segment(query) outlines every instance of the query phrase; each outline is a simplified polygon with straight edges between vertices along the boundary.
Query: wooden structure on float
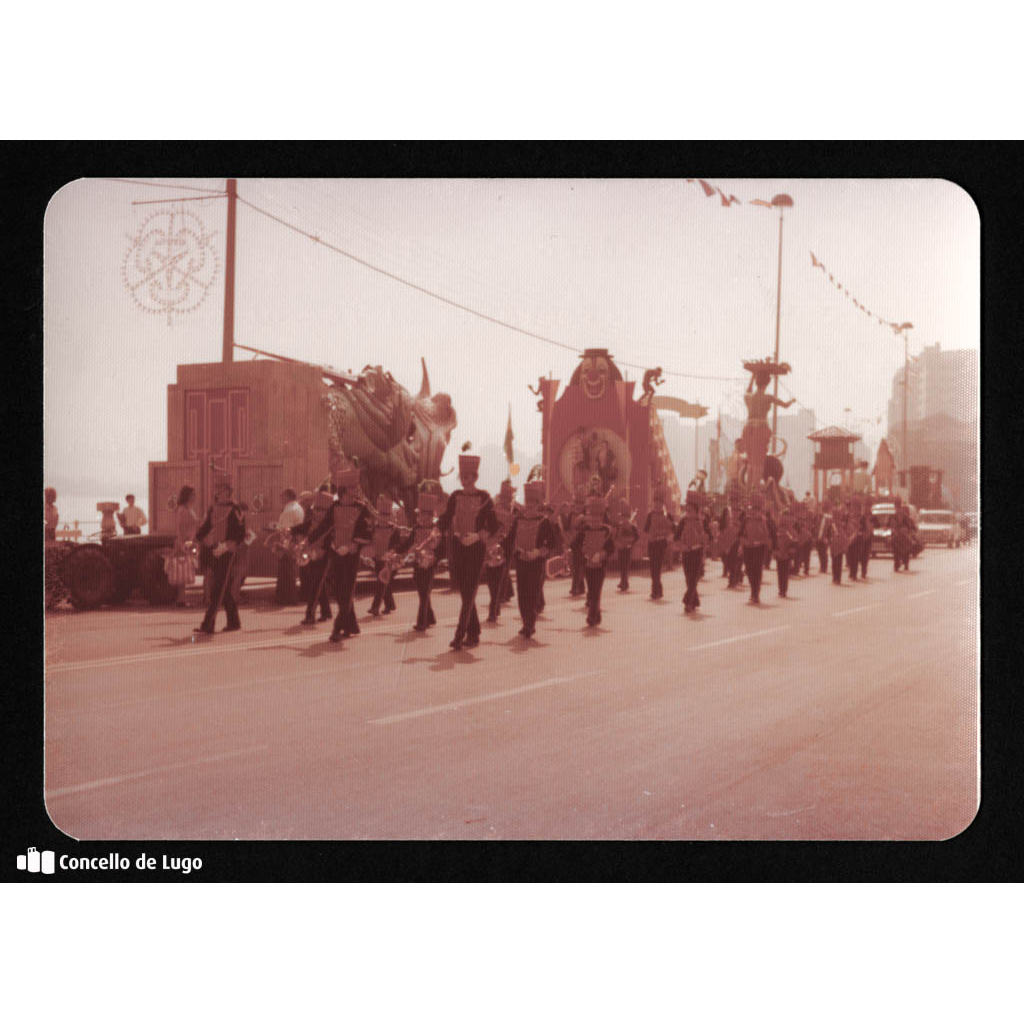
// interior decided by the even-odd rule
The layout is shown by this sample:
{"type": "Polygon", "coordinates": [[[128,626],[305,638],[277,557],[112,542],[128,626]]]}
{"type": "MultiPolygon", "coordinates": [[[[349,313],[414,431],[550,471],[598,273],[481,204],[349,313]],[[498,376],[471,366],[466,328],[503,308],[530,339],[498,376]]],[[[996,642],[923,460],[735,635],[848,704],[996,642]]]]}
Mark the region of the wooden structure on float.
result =
{"type": "Polygon", "coordinates": [[[842,476],[838,485],[840,500],[844,499],[851,493],[855,468],[853,446],[862,439],[859,435],[838,426],[831,426],[808,435],[808,439],[813,441],[815,446],[813,469],[813,494],[816,501],[829,497],[830,489],[837,485],[830,485],[831,476],[837,472],[842,476]]]}
{"type": "Polygon", "coordinates": [[[677,512],[682,496],[655,407],[634,397],[635,381],[625,381],[607,349],[587,349],[560,397],[556,398],[560,381],[552,378],[540,380],[542,403],[542,455],[549,500],[556,507],[572,500],[576,487],[588,487],[594,474],[601,477],[602,494],[611,491],[611,499],[625,497],[637,514],[637,525],[641,532],[650,504],[652,485],[663,480],[670,492],[669,504],[677,512]]]}
{"type": "MultiPolygon", "coordinates": [[[[262,527],[275,524],[281,511],[280,492],[285,488],[315,490],[328,476],[329,411],[323,400],[329,388],[319,368],[301,363],[255,360],[178,365],[176,382],[167,387],[168,448],[166,461],[149,462],[149,507],[152,533],[175,532],[174,500],[184,483],[194,487],[197,495],[193,508],[201,517],[212,501],[211,460],[232,475],[235,500],[247,505],[246,524],[263,538],[262,527]]],[[[270,576],[276,572],[276,556],[258,542],[250,550],[249,574],[270,576]]]]}

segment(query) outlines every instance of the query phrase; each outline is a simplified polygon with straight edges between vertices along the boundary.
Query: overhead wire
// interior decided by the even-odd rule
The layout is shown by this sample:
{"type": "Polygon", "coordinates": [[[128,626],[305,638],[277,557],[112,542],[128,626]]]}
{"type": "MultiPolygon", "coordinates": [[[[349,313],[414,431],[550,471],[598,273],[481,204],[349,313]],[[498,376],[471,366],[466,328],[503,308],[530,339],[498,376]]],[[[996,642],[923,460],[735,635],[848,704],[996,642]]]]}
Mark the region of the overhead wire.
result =
{"type": "Polygon", "coordinates": [[[204,188],[196,186],[178,185],[159,182],[144,181],[114,177],[106,177],[99,180],[119,182],[137,185],[212,193],[216,195],[226,195],[224,189],[216,189],[204,188]]]}
{"type": "MultiPolygon", "coordinates": [[[[506,320],[490,315],[419,284],[356,255],[282,217],[276,215],[238,194],[238,201],[260,214],[298,234],[358,264],[439,301],[484,320],[526,336],[580,355],[584,350],[519,326],[506,320]]],[[[737,381],[745,378],[691,374],[679,371],[663,369],[661,373],[677,377],[700,380],[737,381]]],[[[623,360],[615,360],[621,365],[636,369],[645,370],[649,367],[623,360]]]]}

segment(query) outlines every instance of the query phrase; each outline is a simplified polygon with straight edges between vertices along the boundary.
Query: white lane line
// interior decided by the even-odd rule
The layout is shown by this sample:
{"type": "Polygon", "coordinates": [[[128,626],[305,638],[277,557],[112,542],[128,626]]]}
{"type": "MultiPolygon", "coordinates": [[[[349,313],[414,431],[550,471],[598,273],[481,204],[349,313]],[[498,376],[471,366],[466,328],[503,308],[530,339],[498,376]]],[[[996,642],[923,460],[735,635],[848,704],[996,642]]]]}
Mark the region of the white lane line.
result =
{"type": "MultiPolygon", "coordinates": [[[[292,636],[283,634],[276,638],[258,642],[221,646],[208,641],[200,641],[195,644],[167,650],[119,656],[103,659],[95,659],[45,666],[45,674],[52,675],[65,672],[104,668],[111,668],[160,660],[258,650],[263,648],[279,646],[294,646],[296,641],[304,641],[312,638],[304,635],[292,636]]],[[[384,632],[380,629],[373,630],[363,627],[361,635],[375,635],[384,632]]],[[[457,623],[458,617],[439,621],[438,625],[453,625],[457,623]]],[[[328,634],[322,633],[320,643],[328,634]]],[[[413,622],[406,627],[411,630],[413,622]]]]}
{"type": "Polygon", "coordinates": [[[790,628],[789,626],[778,626],[770,629],[728,638],[707,643],[688,648],[687,651],[695,651],[766,635],[790,628]]]}
{"type": "Polygon", "coordinates": [[[839,612],[832,613],[834,617],[842,617],[871,608],[879,606],[882,602],[875,602],[863,606],[859,606],[839,612]]]}
{"type": "Polygon", "coordinates": [[[907,596],[908,600],[936,593],[936,590],[933,589],[915,593],[907,596]]]}
{"type": "Polygon", "coordinates": [[[366,724],[375,725],[386,725],[448,711],[455,711],[470,705],[517,695],[541,688],[601,674],[606,670],[596,670],[571,676],[560,676],[514,688],[428,707],[371,720],[366,724]]]}
{"type": "Polygon", "coordinates": [[[111,786],[147,777],[156,774],[221,761],[267,749],[267,745],[263,744],[258,746],[193,760],[154,768],[138,772],[96,780],[89,782],[47,791],[46,798],[58,798],[83,792],[111,786]]]}
{"type": "MultiPolygon", "coordinates": [[[[189,698],[205,694],[226,692],[237,689],[295,680],[312,680],[358,669],[379,668],[390,667],[391,663],[369,662],[350,664],[346,662],[324,670],[283,675],[266,678],[255,678],[232,684],[144,696],[134,700],[99,706],[86,709],[90,713],[138,706],[156,701],[189,698]]],[[[58,714],[81,715],[84,711],[79,708],[47,710],[49,714],[58,714]]]]}

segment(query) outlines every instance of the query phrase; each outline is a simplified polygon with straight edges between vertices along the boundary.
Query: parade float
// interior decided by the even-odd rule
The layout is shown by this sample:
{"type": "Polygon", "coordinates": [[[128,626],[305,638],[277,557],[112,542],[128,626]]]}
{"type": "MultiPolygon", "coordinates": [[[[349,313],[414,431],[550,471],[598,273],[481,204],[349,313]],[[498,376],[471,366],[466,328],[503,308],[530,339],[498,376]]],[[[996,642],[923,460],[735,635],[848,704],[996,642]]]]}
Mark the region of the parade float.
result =
{"type": "Polygon", "coordinates": [[[538,383],[542,421],[542,456],[548,488],[548,500],[556,507],[571,500],[580,491],[598,490],[610,499],[626,499],[641,528],[649,510],[653,488],[661,482],[668,488],[672,510],[677,511],[683,496],[671,461],[656,406],[652,403],[653,389],[649,386],[639,398],[634,395],[637,382],[625,380],[607,349],[586,348],[568,383],[557,398],[560,380],[545,377],[538,383]]]}

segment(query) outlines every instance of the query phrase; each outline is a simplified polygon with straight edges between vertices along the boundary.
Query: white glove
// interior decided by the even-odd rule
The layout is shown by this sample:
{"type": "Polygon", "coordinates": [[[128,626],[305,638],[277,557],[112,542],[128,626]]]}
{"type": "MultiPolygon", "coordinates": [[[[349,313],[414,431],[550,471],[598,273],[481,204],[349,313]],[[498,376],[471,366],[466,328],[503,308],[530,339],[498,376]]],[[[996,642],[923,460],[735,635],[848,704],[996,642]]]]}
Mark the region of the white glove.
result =
{"type": "Polygon", "coordinates": [[[214,557],[219,557],[226,553],[230,550],[226,542],[222,542],[214,547],[213,552],[214,557]]]}
{"type": "Polygon", "coordinates": [[[479,533],[475,532],[471,532],[462,535],[459,539],[463,545],[468,546],[475,544],[479,539],[479,533]]]}

